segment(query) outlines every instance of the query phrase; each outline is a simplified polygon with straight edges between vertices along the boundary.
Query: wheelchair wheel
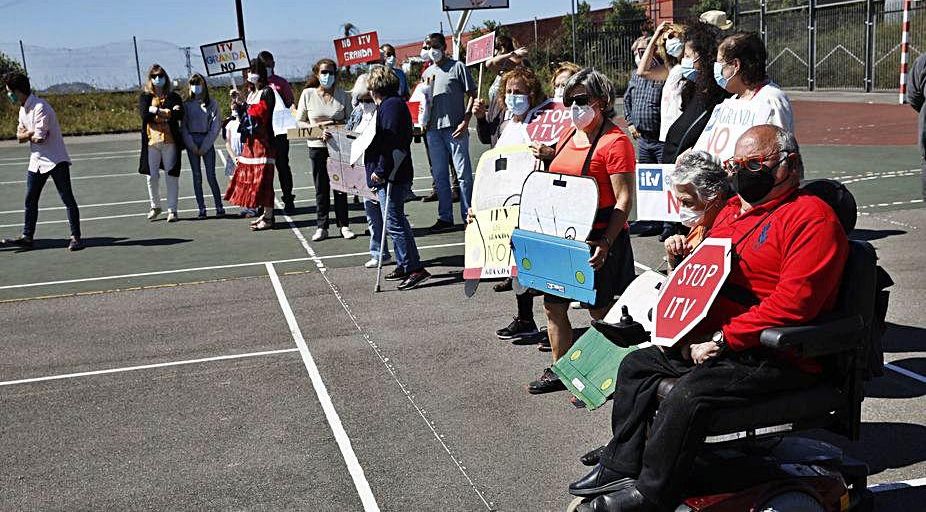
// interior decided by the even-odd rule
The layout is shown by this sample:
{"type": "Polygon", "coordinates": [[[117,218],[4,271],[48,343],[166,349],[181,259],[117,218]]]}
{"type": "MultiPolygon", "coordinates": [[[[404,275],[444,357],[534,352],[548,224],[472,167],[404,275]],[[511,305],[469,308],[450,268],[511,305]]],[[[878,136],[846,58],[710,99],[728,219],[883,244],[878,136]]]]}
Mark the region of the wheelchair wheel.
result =
{"type": "Polygon", "coordinates": [[[825,507],[814,497],[806,493],[798,491],[790,491],[778,495],[768,500],[757,508],[760,512],[826,512],[825,507]]]}

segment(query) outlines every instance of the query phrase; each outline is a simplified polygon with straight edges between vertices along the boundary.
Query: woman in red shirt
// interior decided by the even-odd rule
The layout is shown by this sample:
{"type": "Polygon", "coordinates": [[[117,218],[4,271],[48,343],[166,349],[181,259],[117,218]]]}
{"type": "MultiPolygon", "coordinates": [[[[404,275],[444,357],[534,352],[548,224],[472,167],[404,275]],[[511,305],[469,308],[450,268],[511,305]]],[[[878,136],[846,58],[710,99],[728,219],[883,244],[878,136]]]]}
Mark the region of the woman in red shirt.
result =
{"type": "MultiPolygon", "coordinates": [[[[587,240],[591,251],[590,264],[595,269],[596,303],[587,305],[592,318],[602,320],[613,302],[614,296],[621,293],[634,277],[633,257],[626,221],[632,206],[634,187],[635,157],[633,146],[629,139],[610,119],[614,116],[613,105],[615,97],[613,84],[605,75],[587,67],[573,75],[565,85],[563,103],[571,112],[574,128],[566,133],[557,145],[556,154],[549,168],[550,173],[591,176],[598,184],[597,212],[591,232],[587,240]]],[[[546,294],[544,304],[554,362],[568,352],[574,342],[571,325],[568,316],[569,300],[546,294]]],[[[550,368],[546,368],[539,379],[529,384],[529,393],[536,394],[567,389],[550,368]]]]}

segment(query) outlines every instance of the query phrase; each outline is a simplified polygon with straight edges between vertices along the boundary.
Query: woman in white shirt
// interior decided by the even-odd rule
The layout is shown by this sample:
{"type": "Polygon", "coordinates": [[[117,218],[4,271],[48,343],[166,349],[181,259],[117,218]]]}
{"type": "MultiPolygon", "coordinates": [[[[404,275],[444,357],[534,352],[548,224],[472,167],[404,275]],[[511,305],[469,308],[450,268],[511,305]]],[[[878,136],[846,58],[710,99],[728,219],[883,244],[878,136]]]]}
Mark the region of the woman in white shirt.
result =
{"type": "Polygon", "coordinates": [[[793,115],[789,98],[780,88],[769,79],[766,68],[767,51],[760,36],[755,33],[739,32],[726,37],[719,46],[714,69],[715,80],[722,87],[735,96],[726,100],[721,106],[729,102],[749,102],[755,105],[756,111],[770,109],[767,119],[759,120],[759,124],[765,123],[776,125],[794,134],[793,115]]]}
{"type": "Polygon", "coordinates": [[[684,84],[682,73],[682,68],[678,65],[684,51],[684,44],[682,40],[684,33],[684,27],[668,22],[662,22],[658,27],[649,42],[642,57],[637,62],[637,75],[645,79],[665,82],[662,89],[660,113],[660,129],[659,140],[664,142],[669,129],[682,113],[682,92],[684,84]]]}
{"type": "Polygon", "coordinates": [[[202,75],[197,73],[189,79],[189,95],[184,104],[185,115],[181,124],[181,133],[191,166],[194,192],[199,212],[198,219],[207,218],[202,186],[202,165],[205,165],[204,171],[212,193],[217,217],[224,217],[225,212],[222,200],[222,193],[215,175],[216,153],[214,147],[220,128],[219,112],[216,100],[210,97],[206,80],[202,75]]]}
{"type": "MultiPolygon", "coordinates": [[[[337,85],[337,64],[330,59],[325,58],[318,61],[313,67],[313,73],[319,82],[318,87],[303,90],[298,103],[296,119],[301,127],[327,126],[345,123],[351,110],[351,97],[337,85]]],[[[327,165],[329,155],[326,142],[331,136],[326,132],[323,139],[307,141],[310,165],[316,191],[317,229],[311,240],[320,241],[328,237],[330,199],[331,193],[327,165]]],[[[347,194],[334,190],[334,206],[337,225],[343,237],[349,240],[356,237],[349,227],[347,194]]]]}

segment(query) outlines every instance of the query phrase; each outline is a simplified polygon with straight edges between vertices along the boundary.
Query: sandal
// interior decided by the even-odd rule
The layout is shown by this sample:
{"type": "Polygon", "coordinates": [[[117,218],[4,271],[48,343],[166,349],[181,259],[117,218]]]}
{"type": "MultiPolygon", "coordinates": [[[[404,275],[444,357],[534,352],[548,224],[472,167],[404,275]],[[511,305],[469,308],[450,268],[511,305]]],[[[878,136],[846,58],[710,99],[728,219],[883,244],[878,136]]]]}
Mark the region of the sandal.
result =
{"type": "Polygon", "coordinates": [[[251,231],[260,231],[273,229],[274,223],[272,219],[261,219],[256,223],[252,223],[250,227],[251,231]]]}

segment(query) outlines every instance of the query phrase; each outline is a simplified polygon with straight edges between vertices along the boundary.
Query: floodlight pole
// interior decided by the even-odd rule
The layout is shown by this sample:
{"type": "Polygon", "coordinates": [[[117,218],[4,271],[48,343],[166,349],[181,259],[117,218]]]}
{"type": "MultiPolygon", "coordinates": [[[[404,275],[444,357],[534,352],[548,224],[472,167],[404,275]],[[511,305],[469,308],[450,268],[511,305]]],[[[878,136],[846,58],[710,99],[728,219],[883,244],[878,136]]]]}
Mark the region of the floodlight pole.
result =
{"type": "Polygon", "coordinates": [[[143,87],[140,69],[140,62],[138,53],[137,42],[136,36],[133,36],[133,43],[135,56],[136,68],[138,80],[139,87],[140,89],[143,87]]]}
{"type": "Polygon", "coordinates": [[[471,17],[472,9],[461,10],[461,14],[455,25],[453,22],[448,11],[446,11],[447,18],[453,31],[452,40],[453,47],[452,54],[452,58],[455,60],[459,60],[460,56],[460,42],[462,35],[465,30],[466,25],[471,17]]]}
{"type": "Polygon", "coordinates": [[[24,49],[24,45],[22,40],[19,40],[19,44],[21,53],[21,57],[23,68],[24,74],[28,75],[26,60],[24,49]]]}
{"type": "MultiPolygon", "coordinates": [[[[236,8],[237,23],[238,33],[239,38],[243,41],[245,40],[245,34],[243,14],[242,0],[235,0],[236,8]]],[[[246,83],[247,77],[247,71],[243,70],[242,73],[242,78],[246,83]]]]}

